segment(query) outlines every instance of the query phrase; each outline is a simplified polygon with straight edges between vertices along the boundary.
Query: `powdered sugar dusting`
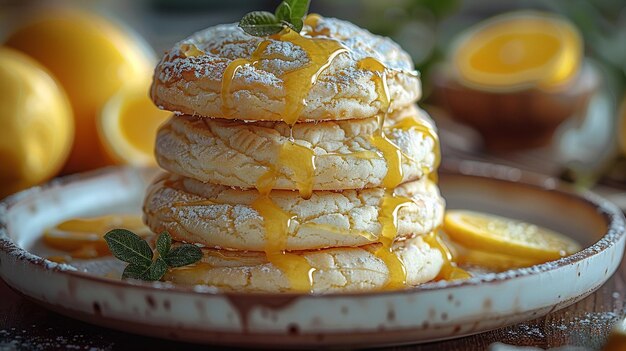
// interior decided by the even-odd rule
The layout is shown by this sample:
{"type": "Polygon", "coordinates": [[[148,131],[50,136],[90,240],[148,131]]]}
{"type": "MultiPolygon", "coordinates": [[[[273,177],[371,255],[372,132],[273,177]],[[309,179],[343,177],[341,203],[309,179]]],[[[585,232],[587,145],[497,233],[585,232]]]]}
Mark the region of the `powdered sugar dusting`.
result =
{"type": "MultiPolygon", "coordinates": [[[[235,59],[243,58],[249,59],[262,40],[269,40],[270,44],[265,49],[264,57],[255,66],[245,65],[237,72],[236,77],[243,78],[246,83],[277,84],[280,74],[304,67],[309,61],[303,49],[292,43],[269,38],[263,39],[249,35],[241,30],[236,23],[215,26],[196,33],[178,43],[163,58],[157,68],[159,80],[164,83],[172,83],[191,73],[196,78],[204,78],[220,82],[228,64],[235,59]],[[194,44],[204,55],[186,57],[183,48],[194,44]]],[[[306,27],[302,35],[337,40],[349,50],[337,58],[328,69],[328,73],[322,73],[319,80],[338,79],[347,83],[354,81],[364,74],[363,70],[356,68],[358,61],[366,57],[372,57],[380,61],[391,70],[413,71],[413,63],[409,56],[391,39],[375,35],[349,22],[332,18],[321,18],[315,28],[306,27]]]]}

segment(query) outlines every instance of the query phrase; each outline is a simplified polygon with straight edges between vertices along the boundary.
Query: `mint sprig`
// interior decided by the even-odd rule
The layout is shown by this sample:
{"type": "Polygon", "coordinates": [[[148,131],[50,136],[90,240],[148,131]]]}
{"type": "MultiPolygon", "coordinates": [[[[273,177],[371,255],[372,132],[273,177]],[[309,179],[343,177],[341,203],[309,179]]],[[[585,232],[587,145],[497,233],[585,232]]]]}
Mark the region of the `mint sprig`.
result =
{"type": "Polygon", "coordinates": [[[263,11],[256,11],[246,14],[239,23],[239,27],[247,33],[251,35],[260,37],[267,36],[278,33],[286,27],[298,32],[302,30],[304,22],[304,18],[308,12],[310,4],[310,0],[283,0],[276,9],[274,13],[263,11]]]}
{"type": "Polygon", "coordinates": [[[160,234],[156,242],[156,251],[158,254],[156,259],[153,251],[145,240],[134,233],[124,229],[114,229],[105,234],[104,238],[112,254],[118,259],[128,263],[122,274],[122,279],[136,279],[148,281],[155,281],[160,280],[169,268],[179,267],[189,265],[198,262],[202,257],[202,252],[197,246],[189,244],[182,244],[172,249],[172,240],[170,235],[167,231],[160,234]]]}

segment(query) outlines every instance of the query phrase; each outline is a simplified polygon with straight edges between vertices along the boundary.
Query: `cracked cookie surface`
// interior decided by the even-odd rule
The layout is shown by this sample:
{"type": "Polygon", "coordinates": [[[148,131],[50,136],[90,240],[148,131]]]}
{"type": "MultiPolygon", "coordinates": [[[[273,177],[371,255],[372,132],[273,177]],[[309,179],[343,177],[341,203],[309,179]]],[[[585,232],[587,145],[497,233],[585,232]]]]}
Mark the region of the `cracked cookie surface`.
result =
{"type": "MultiPolygon", "coordinates": [[[[144,220],[154,233],[159,233],[167,229],[175,240],[201,244],[205,246],[238,250],[263,251],[266,246],[264,220],[251,205],[260,196],[257,191],[203,183],[199,181],[165,173],[150,186],[144,204],[144,220]]],[[[357,247],[379,241],[381,230],[379,215],[385,190],[380,188],[358,190],[330,191],[315,191],[309,200],[305,200],[295,191],[280,190],[272,191],[269,197],[280,208],[293,216],[289,224],[286,250],[307,250],[334,247],[357,247]]],[[[412,200],[408,205],[400,208],[397,213],[397,238],[405,238],[429,233],[441,224],[444,210],[444,203],[435,184],[426,178],[402,184],[394,190],[395,195],[407,197],[412,200]]]]}
{"type": "MultiPolygon", "coordinates": [[[[378,127],[377,118],[343,121],[331,121],[316,123],[297,123],[290,129],[284,122],[264,122],[246,123],[221,119],[200,118],[184,115],[173,117],[159,129],[155,150],[157,161],[161,167],[173,173],[209,183],[246,188],[254,188],[258,180],[271,169],[275,169],[277,177],[273,188],[292,190],[297,189],[293,170],[280,162],[281,146],[290,142],[290,136],[295,143],[311,150],[314,155],[314,175],[311,180],[313,190],[336,190],[380,187],[388,170],[387,161],[373,144],[370,137],[378,127]]],[[[402,151],[403,182],[418,179],[434,170],[438,161],[438,147],[433,124],[424,111],[412,106],[395,113],[386,119],[386,136],[402,151]],[[411,118],[429,128],[430,134],[416,129],[393,127],[394,123],[405,118],[411,118]]]]}
{"type": "MultiPolygon", "coordinates": [[[[203,249],[203,257],[200,263],[193,266],[172,269],[165,275],[164,280],[183,285],[203,285],[212,286],[225,291],[250,292],[291,292],[290,282],[284,273],[266,260],[264,253],[203,249]]],[[[383,289],[389,278],[389,270],[385,263],[373,253],[381,244],[372,244],[361,247],[333,248],[320,250],[292,252],[304,257],[314,269],[312,276],[312,289],[313,293],[356,292],[378,290],[383,289]]],[[[408,286],[413,286],[435,279],[444,261],[440,252],[432,248],[419,237],[394,244],[393,251],[404,265],[406,269],[408,286]]]]}
{"type": "MultiPolygon", "coordinates": [[[[156,67],[151,92],[151,96],[156,105],[164,109],[184,114],[220,118],[246,120],[282,120],[290,92],[285,87],[283,74],[307,66],[310,62],[306,52],[299,46],[288,42],[251,36],[242,31],[236,24],[224,24],[203,30],[176,44],[162,59],[156,67]],[[263,40],[269,40],[269,44],[264,49],[264,57],[254,64],[245,64],[238,69],[229,83],[228,99],[232,99],[232,106],[225,107],[221,90],[223,77],[229,64],[238,59],[249,59],[263,40]],[[191,46],[193,53],[188,55],[191,46]]],[[[392,110],[414,103],[421,95],[420,81],[410,56],[389,38],[375,35],[348,22],[332,18],[319,17],[315,22],[305,25],[303,35],[316,38],[335,39],[349,51],[338,54],[326,68],[317,77],[316,82],[304,98],[304,107],[297,119],[303,121],[357,119],[373,117],[384,107],[379,98],[374,77],[376,73],[358,66],[360,60],[370,57],[384,64],[392,110]]]]}

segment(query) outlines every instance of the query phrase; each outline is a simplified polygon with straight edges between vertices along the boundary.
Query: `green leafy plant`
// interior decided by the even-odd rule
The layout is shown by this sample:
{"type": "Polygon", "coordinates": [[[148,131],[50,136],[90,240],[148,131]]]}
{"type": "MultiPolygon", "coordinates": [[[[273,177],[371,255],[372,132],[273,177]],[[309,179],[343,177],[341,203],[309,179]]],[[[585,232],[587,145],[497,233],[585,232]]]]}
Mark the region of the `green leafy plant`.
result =
{"type": "Polygon", "coordinates": [[[160,234],[156,242],[156,256],[146,241],[134,233],[124,229],[114,229],[105,234],[104,238],[113,256],[122,261],[128,263],[122,275],[122,279],[136,279],[148,281],[156,281],[162,278],[169,268],[179,267],[189,265],[198,262],[202,257],[202,252],[197,246],[189,244],[182,244],[172,249],[172,240],[170,235],[167,231],[160,234]]]}
{"type": "Polygon", "coordinates": [[[263,37],[275,34],[287,27],[297,32],[301,32],[304,22],[304,18],[307,14],[309,9],[310,0],[284,0],[279,4],[274,13],[263,11],[256,11],[246,14],[239,23],[240,28],[250,35],[263,37]]]}

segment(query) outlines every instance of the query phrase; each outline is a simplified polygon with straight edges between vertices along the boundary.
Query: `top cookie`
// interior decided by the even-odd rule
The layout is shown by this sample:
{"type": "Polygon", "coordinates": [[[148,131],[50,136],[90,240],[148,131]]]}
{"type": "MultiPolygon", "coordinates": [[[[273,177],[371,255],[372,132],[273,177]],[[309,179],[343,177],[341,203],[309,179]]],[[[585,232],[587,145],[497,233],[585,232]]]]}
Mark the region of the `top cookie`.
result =
{"type": "Polygon", "coordinates": [[[157,65],[151,90],[151,97],[158,107],[178,113],[228,119],[280,121],[292,122],[370,118],[386,108],[386,99],[390,100],[391,110],[414,103],[420,97],[421,91],[419,77],[414,70],[414,65],[409,55],[390,39],[375,35],[346,21],[309,14],[301,35],[287,30],[271,37],[261,38],[248,35],[235,24],[220,25],[203,30],[176,44],[157,65]],[[382,89],[385,79],[388,89],[382,89]]]}

